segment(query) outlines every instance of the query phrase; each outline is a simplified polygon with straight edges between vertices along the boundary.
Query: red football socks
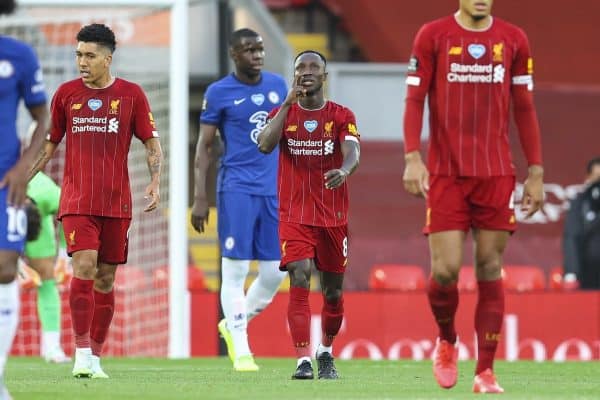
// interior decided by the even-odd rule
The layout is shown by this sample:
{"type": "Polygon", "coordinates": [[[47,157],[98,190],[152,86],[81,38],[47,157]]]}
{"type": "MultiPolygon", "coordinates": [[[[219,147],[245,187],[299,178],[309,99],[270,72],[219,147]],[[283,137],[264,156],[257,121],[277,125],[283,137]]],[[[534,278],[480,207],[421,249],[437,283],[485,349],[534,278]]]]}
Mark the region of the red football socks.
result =
{"type": "Polygon", "coordinates": [[[94,311],[94,303],[93,288],[94,280],[86,280],[73,277],[71,281],[69,300],[71,312],[72,325],[75,336],[75,344],[77,348],[83,348],[90,347],[90,328],[94,311]]]}
{"type": "Polygon", "coordinates": [[[504,296],[503,283],[502,278],[494,281],[478,281],[479,292],[475,315],[475,328],[477,336],[478,348],[478,357],[476,371],[476,375],[489,368],[493,370],[493,363],[500,336],[504,313],[504,296]]]}
{"type": "Polygon", "coordinates": [[[114,289],[107,293],[104,293],[94,290],[94,295],[95,305],[90,334],[92,354],[100,356],[104,342],[105,342],[114,312],[114,289]]]}
{"type": "Polygon", "coordinates": [[[459,301],[457,284],[453,283],[444,287],[431,276],[429,283],[427,292],[430,305],[432,311],[439,329],[439,336],[441,340],[445,340],[451,343],[456,343],[456,334],[454,320],[459,301]]]}
{"type": "Polygon", "coordinates": [[[335,337],[339,331],[343,320],[344,310],[344,301],[342,296],[337,302],[328,303],[325,298],[324,300],[321,323],[323,336],[322,339],[322,344],[325,346],[331,346],[335,337]]]}
{"type": "Polygon", "coordinates": [[[310,351],[310,322],[311,318],[309,302],[309,288],[291,287],[288,308],[288,322],[293,342],[298,358],[311,356],[310,351]]]}

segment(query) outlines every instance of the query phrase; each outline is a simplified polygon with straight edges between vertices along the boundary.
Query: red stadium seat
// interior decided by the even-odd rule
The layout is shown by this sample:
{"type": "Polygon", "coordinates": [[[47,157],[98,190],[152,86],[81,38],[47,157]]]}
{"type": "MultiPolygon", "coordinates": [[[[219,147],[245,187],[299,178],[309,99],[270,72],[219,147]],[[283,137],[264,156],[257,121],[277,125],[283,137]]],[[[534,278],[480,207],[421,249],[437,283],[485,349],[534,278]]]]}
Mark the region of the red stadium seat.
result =
{"type": "Polygon", "coordinates": [[[373,290],[395,290],[404,291],[423,290],[426,285],[426,278],[423,270],[420,266],[395,264],[383,264],[379,265],[375,265],[371,268],[369,280],[369,288],[373,290]]]}
{"type": "Polygon", "coordinates": [[[553,290],[562,290],[563,288],[563,268],[562,266],[553,267],[550,271],[548,282],[548,288],[552,289],[553,290]]]}
{"type": "MultiPolygon", "coordinates": [[[[204,275],[202,270],[194,265],[188,265],[188,290],[192,291],[197,290],[206,290],[206,285],[204,275]]],[[[169,282],[169,274],[167,266],[163,266],[154,270],[153,275],[153,284],[154,288],[168,288],[169,282]]]]}
{"type": "Polygon", "coordinates": [[[503,267],[503,273],[504,285],[507,290],[522,292],[541,290],[546,289],[544,272],[539,266],[515,265],[509,265],[503,267]]]}
{"type": "Polygon", "coordinates": [[[458,284],[457,284],[459,291],[472,292],[477,290],[477,281],[475,273],[475,270],[473,266],[462,266],[459,273],[458,284]]]}

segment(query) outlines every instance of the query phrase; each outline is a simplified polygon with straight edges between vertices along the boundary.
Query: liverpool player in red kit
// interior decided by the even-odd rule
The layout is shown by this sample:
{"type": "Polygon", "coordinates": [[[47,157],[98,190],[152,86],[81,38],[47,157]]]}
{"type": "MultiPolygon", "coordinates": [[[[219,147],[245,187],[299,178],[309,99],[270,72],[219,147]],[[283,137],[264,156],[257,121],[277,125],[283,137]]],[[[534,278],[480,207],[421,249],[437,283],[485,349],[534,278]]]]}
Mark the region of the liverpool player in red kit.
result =
{"type": "Polygon", "coordinates": [[[270,121],[259,137],[259,150],[269,154],[279,143],[280,149],[278,179],[279,207],[279,229],[282,257],[280,269],[287,270],[290,278],[290,297],[288,309],[288,323],[298,358],[297,367],[292,379],[313,379],[310,344],[310,322],[311,316],[309,304],[310,276],[313,265],[319,271],[324,301],[322,311],[322,340],[317,349],[318,377],[322,379],[337,379],[338,375],[333,362],[332,343],[340,328],[343,318],[343,305],[342,288],[344,273],[347,267],[348,248],[347,229],[348,197],[346,179],[358,166],[360,153],[359,138],[354,115],[349,109],[324,98],[323,85],[327,75],[325,58],[317,51],[304,51],[295,58],[294,84],[281,107],[274,109],[270,115],[270,121]]]}
{"type": "Polygon", "coordinates": [[[452,388],[457,382],[458,340],[454,325],[454,319],[458,303],[457,279],[463,256],[463,245],[467,232],[472,229],[479,296],[475,314],[478,356],[473,391],[480,393],[503,393],[493,373],[493,362],[500,335],[504,311],[504,298],[501,274],[503,252],[509,236],[516,229],[513,203],[515,176],[508,140],[509,108],[511,100],[522,147],[529,165],[528,176],[524,186],[522,206],[528,218],[541,208],[543,200],[543,175],[540,136],[532,95],[533,84],[532,75],[533,64],[526,34],[517,27],[490,15],[492,0],[460,0],[459,11],[455,14],[424,25],[417,34],[406,80],[408,89],[404,125],[405,157],[404,186],[409,193],[426,197],[427,207],[425,232],[428,236],[431,255],[431,277],[428,289],[428,297],[439,331],[434,354],[434,375],[441,388],[452,388]],[[419,150],[424,100],[428,96],[431,128],[427,165],[422,162],[419,150]]]}
{"type": "Polygon", "coordinates": [[[110,67],[116,44],[114,33],[103,24],[92,24],[82,28],[77,35],[76,63],[81,77],[63,84],[55,92],[51,107],[51,127],[44,153],[40,156],[38,169],[42,168],[62,139],[66,135],[66,155],[59,214],[63,224],[68,251],[72,258],[74,276],[70,288],[70,307],[76,347],[73,377],[109,378],[100,367],[100,355],[114,311],[114,299],[113,286],[117,265],[127,261],[128,230],[132,216],[132,203],[128,172],[128,154],[133,134],[146,146],[150,183],[145,190],[149,201],[144,211],[153,211],[159,203],[159,184],[162,156],[158,135],[146,96],[139,86],[111,74],[110,67]]]}

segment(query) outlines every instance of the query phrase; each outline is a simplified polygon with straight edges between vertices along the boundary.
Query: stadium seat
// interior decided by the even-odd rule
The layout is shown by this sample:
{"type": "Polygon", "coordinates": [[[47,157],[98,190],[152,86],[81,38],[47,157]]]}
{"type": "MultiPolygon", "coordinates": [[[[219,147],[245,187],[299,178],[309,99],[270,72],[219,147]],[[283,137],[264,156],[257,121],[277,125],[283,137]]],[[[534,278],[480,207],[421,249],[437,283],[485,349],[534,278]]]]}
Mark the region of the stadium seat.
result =
{"type": "Polygon", "coordinates": [[[517,265],[508,265],[503,268],[504,287],[508,290],[520,292],[525,292],[538,290],[542,290],[546,288],[544,271],[539,266],[517,265]]]}
{"type": "Polygon", "coordinates": [[[462,266],[459,273],[458,284],[457,284],[459,291],[468,292],[472,292],[477,290],[477,281],[475,273],[475,270],[473,266],[462,266]]]}
{"type": "Polygon", "coordinates": [[[383,264],[379,265],[375,265],[371,268],[369,280],[369,288],[372,290],[395,290],[404,291],[423,290],[426,285],[426,278],[423,270],[420,266],[395,264],[383,264]]]}
{"type": "Polygon", "coordinates": [[[549,288],[553,290],[562,290],[563,288],[563,268],[562,266],[558,266],[551,269],[549,274],[548,283],[548,288],[549,288]]]}

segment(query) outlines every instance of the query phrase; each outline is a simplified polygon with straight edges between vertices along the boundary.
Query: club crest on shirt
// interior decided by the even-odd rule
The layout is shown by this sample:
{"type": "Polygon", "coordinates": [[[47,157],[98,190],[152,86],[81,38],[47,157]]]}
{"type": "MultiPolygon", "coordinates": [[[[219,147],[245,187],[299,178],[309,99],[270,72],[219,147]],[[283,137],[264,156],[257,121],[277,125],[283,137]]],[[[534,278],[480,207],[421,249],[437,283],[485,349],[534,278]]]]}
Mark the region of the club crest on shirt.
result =
{"type": "Polygon", "coordinates": [[[461,55],[463,50],[461,46],[452,46],[449,50],[449,55],[461,55]]]}
{"type": "Polygon", "coordinates": [[[88,107],[92,110],[95,111],[99,109],[102,105],[103,104],[101,100],[99,99],[89,99],[87,103],[88,107]]]}
{"type": "Polygon", "coordinates": [[[268,98],[270,102],[274,104],[278,104],[280,100],[280,98],[277,92],[273,91],[270,91],[268,94],[268,98]]]}
{"type": "Polygon", "coordinates": [[[503,50],[504,44],[501,42],[493,45],[492,49],[493,55],[493,62],[502,62],[503,60],[503,50]]]}
{"type": "Polygon", "coordinates": [[[110,108],[109,113],[112,114],[118,114],[119,111],[120,99],[110,100],[110,108]]]}
{"type": "Polygon", "coordinates": [[[418,68],[418,59],[414,55],[410,57],[407,69],[409,73],[413,73],[417,72],[418,68]]]}
{"type": "Polygon", "coordinates": [[[309,121],[304,121],[304,123],[303,124],[305,129],[310,133],[312,133],[318,126],[318,122],[315,120],[307,120],[309,121]]]}
{"type": "Polygon", "coordinates": [[[470,44],[468,47],[468,51],[471,56],[476,59],[480,58],[486,53],[486,49],[484,45],[480,44],[470,44]]]}
{"type": "Polygon", "coordinates": [[[333,121],[328,121],[330,122],[326,122],[324,126],[324,130],[323,137],[326,138],[332,138],[333,136],[333,121]]]}
{"type": "Polygon", "coordinates": [[[0,78],[8,78],[13,75],[14,71],[14,68],[12,64],[7,60],[0,60],[0,78]]]}
{"type": "Polygon", "coordinates": [[[251,97],[252,102],[259,106],[263,104],[265,99],[265,96],[261,93],[257,94],[253,94],[251,97]]]}

